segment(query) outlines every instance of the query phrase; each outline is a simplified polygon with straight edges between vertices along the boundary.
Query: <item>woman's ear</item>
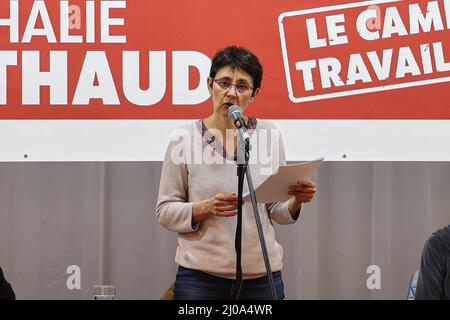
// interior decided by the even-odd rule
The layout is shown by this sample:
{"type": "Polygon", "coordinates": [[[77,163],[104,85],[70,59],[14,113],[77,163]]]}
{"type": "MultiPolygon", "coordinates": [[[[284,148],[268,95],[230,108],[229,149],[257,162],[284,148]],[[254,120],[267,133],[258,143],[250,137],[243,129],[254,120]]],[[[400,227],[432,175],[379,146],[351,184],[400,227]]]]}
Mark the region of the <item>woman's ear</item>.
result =
{"type": "Polygon", "coordinates": [[[250,102],[254,102],[254,101],[256,97],[259,92],[259,88],[257,88],[252,95],[251,99],[250,97],[250,102]]]}
{"type": "Polygon", "coordinates": [[[209,90],[210,95],[212,95],[213,87],[213,79],[210,77],[208,77],[207,80],[208,92],[209,90]]]}

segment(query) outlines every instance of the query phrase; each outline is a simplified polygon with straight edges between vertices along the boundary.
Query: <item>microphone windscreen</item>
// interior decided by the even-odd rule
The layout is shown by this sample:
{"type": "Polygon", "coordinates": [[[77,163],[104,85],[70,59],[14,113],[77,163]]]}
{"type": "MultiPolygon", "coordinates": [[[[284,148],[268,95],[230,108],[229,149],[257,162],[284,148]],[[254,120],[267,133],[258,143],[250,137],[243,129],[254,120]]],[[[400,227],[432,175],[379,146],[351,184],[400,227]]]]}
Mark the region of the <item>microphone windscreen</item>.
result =
{"type": "Polygon", "coordinates": [[[236,105],[233,105],[229,107],[227,111],[229,118],[231,118],[233,120],[237,120],[241,118],[242,118],[242,112],[240,107],[236,105]]]}

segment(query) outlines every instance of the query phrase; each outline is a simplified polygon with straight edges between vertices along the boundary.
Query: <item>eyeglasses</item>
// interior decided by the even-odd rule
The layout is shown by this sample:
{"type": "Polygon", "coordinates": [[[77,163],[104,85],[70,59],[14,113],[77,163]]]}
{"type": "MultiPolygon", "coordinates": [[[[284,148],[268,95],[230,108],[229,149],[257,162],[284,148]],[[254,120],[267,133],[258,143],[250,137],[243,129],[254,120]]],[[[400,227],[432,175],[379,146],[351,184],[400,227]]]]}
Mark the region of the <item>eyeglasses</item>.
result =
{"type": "Polygon", "coordinates": [[[253,90],[253,87],[252,87],[246,83],[244,83],[232,84],[232,82],[226,79],[215,79],[214,82],[217,83],[222,90],[227,91],[231,89],[231,87],[235,87],[239,93],[243,94],[247,93],[252,90],[253,90]]]}

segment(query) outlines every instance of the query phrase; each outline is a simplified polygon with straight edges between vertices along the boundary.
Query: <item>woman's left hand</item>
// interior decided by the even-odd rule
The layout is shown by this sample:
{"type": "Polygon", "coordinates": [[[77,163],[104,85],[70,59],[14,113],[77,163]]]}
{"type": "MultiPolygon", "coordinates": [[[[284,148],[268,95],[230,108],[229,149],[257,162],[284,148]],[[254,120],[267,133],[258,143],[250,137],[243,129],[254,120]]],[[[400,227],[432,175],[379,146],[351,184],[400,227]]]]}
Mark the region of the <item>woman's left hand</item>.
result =
{"type": "Polygon", "coordinates": [[[304,179],[297,181],[297,184],[289,186],[288,189],[288,194],[293,196],[298,204],[309,202],[313,199],[314,196],[316,191],[316,187],[315,185],[311,180],[307,179],[304,179]]]}

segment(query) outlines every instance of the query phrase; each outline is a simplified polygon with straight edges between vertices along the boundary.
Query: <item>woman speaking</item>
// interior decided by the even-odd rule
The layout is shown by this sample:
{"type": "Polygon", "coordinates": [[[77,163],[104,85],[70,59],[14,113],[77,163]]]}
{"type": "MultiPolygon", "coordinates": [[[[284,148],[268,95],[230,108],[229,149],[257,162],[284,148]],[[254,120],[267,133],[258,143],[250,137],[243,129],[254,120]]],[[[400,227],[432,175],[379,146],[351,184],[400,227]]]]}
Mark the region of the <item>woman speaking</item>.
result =
{"type": "MultiPolygon", "coordinates": [[[[178,245],[175,260],[179,266],[175,281],[174,299],[223,300],[230,299],[236,279],[236,256],[234,242],[236,227],[238,180],[235,159],[237,143],[236,127],[226,112],[231,105],[237,105],[244,111],[250,103],[254,102],[260,90],[263,70],[258,58],[246,48],[230,46],[217,52],[213,59],[208,80],[208,88],[212,98],[213,111],[210,116],[179,128],[170,141],[163,164],[156,213],[157,220],[166,228],[178,233],[178,245]]],[[[288,201],[258,205],[277,298],[284,299],[284,287],[281,273],[283,249],[276,239],[272,221],[282,224],[294,224],[300,214],[302,203],[311,201],[316,191],[315,186],[310,180],[302,180],[287,189],[286,193],[292,196],[288,201]]],[[[254,215],[251,203],[244,203],[242,213],[242,287],[239,299],[271,299],[272,295],[267,276],[254,215]]],[[[279,166],[286,163],[283,143],[278,131],[271,122],[244,115],[244,123],[251,138],[250,167],[255,187],[279,166]],[[267,163],[267,152],[270,160],[269,169],[267,163]]]]}

